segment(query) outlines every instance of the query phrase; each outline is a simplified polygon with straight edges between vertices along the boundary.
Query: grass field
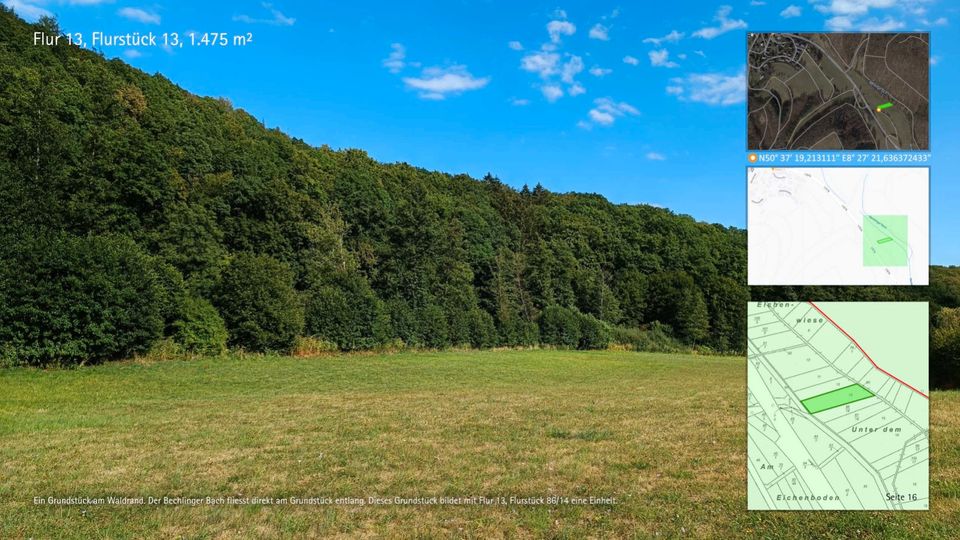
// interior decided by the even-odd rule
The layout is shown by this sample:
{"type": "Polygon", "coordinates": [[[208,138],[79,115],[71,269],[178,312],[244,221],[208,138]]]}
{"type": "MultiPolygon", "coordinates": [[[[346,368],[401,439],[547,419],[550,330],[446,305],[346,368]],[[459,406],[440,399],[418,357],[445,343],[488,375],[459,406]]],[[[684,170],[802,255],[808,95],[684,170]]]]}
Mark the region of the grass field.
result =
{"type": "Polygon", "coordinates": [[[326,537],[763,537],[950,538],[960,526],[960,393],[932,393],[931,512],[762,513],[745,511],[745,368],[744,359],[612,352],[495,351],[312,358],[237,357],[155,363],[118,363],[72,370],[0,370],[0,538],[234,538],[307,536],[326,537]],[[298,506],[240,505],[190,506],[47,506],[33,504],[33,496],[346,497],[518,496],[616,497],[615,504],[535,506],[406,505],[298,506]]]}

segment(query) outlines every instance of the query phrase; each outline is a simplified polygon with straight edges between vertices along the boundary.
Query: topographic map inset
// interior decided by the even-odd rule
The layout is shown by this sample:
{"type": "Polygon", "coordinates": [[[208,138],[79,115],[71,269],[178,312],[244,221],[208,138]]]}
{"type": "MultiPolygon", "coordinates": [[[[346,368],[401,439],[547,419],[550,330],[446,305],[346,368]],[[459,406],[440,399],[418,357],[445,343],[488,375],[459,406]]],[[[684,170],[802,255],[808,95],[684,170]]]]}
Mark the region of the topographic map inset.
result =
{"type": "Polygon", "coordinates": [[[758,150],[929,150],[929,33],[911,33],[748,33],[748,148],[758,150]]]}
{"type": "Polygon", "coordinates": [[[748,284],[753,285],[928,285],[929,279],[929,169],[924,167],[837,167],[829,168],[795,167],[783,168],[751,167],[747,169],[748,193],[748,284]]]}
{"type": "Polygon", "coordinates": [[[747,380],[748,466],[748,510],[925,510],[929,508],[929,423],[927,317],[927,303],[891,302],[866,303],[750,302],[748,309],[748,373],[747,380]]]}

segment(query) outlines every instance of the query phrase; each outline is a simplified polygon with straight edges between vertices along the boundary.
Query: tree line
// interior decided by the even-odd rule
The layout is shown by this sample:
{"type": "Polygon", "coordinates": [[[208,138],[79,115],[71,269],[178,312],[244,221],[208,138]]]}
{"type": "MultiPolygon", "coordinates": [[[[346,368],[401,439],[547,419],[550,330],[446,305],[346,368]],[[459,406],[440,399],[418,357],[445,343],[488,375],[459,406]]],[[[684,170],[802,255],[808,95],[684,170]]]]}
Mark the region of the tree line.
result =
{"type": "Polygon", "coordinates": [[[749,290],[746,284],[746,232],[649,206],[613,204],[597,194],[553,193],[539,185],[514,190],[491,175],[477,179],[373,160],[361,151],[317,148],[263,125],[225,100],[193,96],[159,74],[148,75],[119,61],[68,45],[33,47],[29,38],[33,31],[59,32],[51,18],[30,26],[0,7],[0,209],[0,355],[4,363],[32,365],[90,363],[143,353],[163,340],[192,353],[219,353],[229,348],[286,352],[305,337],[340,351],[400,346],[435,347],[551,346],[592,349],[619,343],[637,349],[743,353],[748,299],[929,299],[938,350],[942,385],[956,384],[960,275],[955,268],[934,268],[931,288],[769,288],[749,290]]]}

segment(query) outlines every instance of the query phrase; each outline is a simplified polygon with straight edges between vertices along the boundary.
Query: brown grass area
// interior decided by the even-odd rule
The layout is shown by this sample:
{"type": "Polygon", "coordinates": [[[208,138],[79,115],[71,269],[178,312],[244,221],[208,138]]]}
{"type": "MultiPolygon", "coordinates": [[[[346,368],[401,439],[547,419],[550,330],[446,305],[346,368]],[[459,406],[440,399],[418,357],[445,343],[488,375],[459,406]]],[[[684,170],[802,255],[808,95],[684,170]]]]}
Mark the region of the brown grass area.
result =
{"type": "Polygon", "coordinates": [[[817,536],[878,538],[951,537],[960,523],[960,393],[934,393],[931,409],[932,453],[931,512],[745,512],[745,368],[743,359],[609,352],[518,351],[460,352],[359,357],[206,359],[148,364],[115,364],[69,371],[8,370],[0,373],[0,537],[124,538],[441,537],[493,538],[582,537],[776,537],[817,536]],[[454,496],[519,497],[616,497],[613,505],[247,506],[34,506],[33,496],[57,496],[414,497],[454,496]]]}

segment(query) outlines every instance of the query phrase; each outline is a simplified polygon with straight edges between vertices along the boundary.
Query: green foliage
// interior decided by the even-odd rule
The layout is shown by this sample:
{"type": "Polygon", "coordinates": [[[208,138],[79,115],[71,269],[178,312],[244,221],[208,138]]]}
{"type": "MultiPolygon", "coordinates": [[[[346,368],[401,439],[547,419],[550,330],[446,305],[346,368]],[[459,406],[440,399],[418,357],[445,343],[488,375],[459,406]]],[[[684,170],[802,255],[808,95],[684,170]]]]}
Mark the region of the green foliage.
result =
{"type": "Polygon", "coordinates": [[[256,352],[271,351],[289,351],[304,328],[303,310],[293,284],[293,274],[287,266],[268,256],[240,253],[224,269],[214,293],[214,303],[222,316],[229,333],[229,345],[256,352]]]}
{"type": "Polygon", "coordinates": [[[589,314],[579,314],[580,330],[579,348],[588,350],[593,349],[605,349],[610,345],[612,337],[610,326],[606,323],[589,314]]]}
{"type": "Polygon", "coordinates": [[[169,336],[173,329],[173,325],[182,315],[185,308],[186,292],[184,281],[179,271],[170,264],[156,257],[153,261],[153,268],[156,275],[159,294],[157,302],[160,314],[164,322],[164,334],[169,336]]]}
{"type": "Polygon", "coordinates": [[[709,334],[709,316],[706,303],[701,291],[696,289],[689,289],[682,294],[678,303],[675,321],[679,337],[688,343],[697,344],[702,343],[709,334]]]}
{"type": "Polygon", "coordinates": [[[470,330],[470,344],[476,348],[487,348],[497,345],[497,332],[493,318],[489,313],[479,308],[474,308],[469,311],[468,318],[468,327],[470,330]]]}
{"type": "Polygon", "coordinates": [[[654,352],[677,352],[685,350],[685,346],[672,336],[672,329],[655,320],[647,329],[620,327],[613,327],[612,332],[612,342],[625,345],[635,351],[654,352]]]}
{"type": "Polygon", "coordinates": [[[33,232],[23,236],[0,238],[0,343],[8,363],[31,365],[89,363],[118,358],[145,351],[161,336],[163,321],[161,299],[164,293],[158,282],[154,262],[131,239],[120,236],[94,236],[76,237],[65,233],[53,234],[33,232]]]}
{"type": "Polygon", "coordinates": [[[934,317],[934,326],[930,338],[932,378],[940,383],[941,387],[955,388],[960,387],[960,308],[941,308],[934,317]]]}
{"type": "Polygon", "coordinates": [[[664,272],[653,275],[649,286],[648,319],[659,321],[674,328],[675,336],[688,344],[702,343],[709,333],[709,315],[703,294],[691,276],[684,272],[664,272]]]}
{"type": "Polygon", "coordinates": [[[544,309],[540,317],[540,337],[542,342],[548,344],[566,348],[576,348],[580,345],[581,335],[581,324],[579,314],[571,309],[551,304],[544,309]]]}
{"type": "Polygon", "coordinates": [[[408,303],[402,299],[395,298],[386,302],[386,310],[394,335],[407,344],[413,346],[418,346],[422,344],[420,340],[419,323],[414,312],[410,307],[408,303]]]}
{"type": "Polygon", "coordinates": [[[197,354],[221,354],[226,352],[228,334],[224,321],[214,306],[205,299],[193,297],[185,297],[182,302],[179,318],[173,322],[173,338],[185,351],[197,354]]]}
{"type": "Polygon", "coordinates": [[[306,334],[337,344],[341,350],[355,350],[375,347],[390,332],[388,321],[383,318],[384,308],[366,281],[361,276],[354,274],[345,276],[336,284],[319,286],[308,292],[306,303],[306,334]]]}
{"type": "Polygon", "coordinates": [[[436,305],[432,304],[422,309],[419,316],[420,328],[419,342],[428,347],[433,348],[442,348],[450,345],[447,320],[446,316],[442,308],[436,305]]]}
{"type": "MultiPolygon", "coordinates": [[[[344,349],[372,348],[399,341],[414,347],[554,345],[567,348],[603,346],[605,328],[642,350],[673,350],[678,347],[743,352],[746,299],[929,300],[934,310],[960,307],[960,268],[933,267],[930,287],[746,287],[746,232],[645,205],[616,205],[595,194],[552,193],[541,185],[515,190],[488,173],[482,180],[371,160],[363,151],[311,147],[272,129],[223,100],[193,96],[160,75],[149,75],[92,51],[66,45],[33,47],[32,32],[55,29],[53,19],[31,26],[0,9],[0,222],[0,239],[28,250],[24,230],[87,238],[121,233],[154,261],[141,277],[157,276],[160,286],[156,306],[165,336],[173,335],[187,296],[213,302],[229,330],[228,344],[255,350],[288,350],[302,330],[301,300],[305,305],[306,333],[344,349]],[[607,324],[583,323],[581,313],[607,324]]],[[[73,362],[125,356],[156,339],[151,315],[139,325],[111,327],[46,295],[73,288],[74,275],[88,276],[87,270],[66,266],[29,299],[18,297],[0,308],[8,314],[6,350],[28,351],[32,362],[63,361],[62,350],[73,362]],[[59,318],[32,311],[28,304],[59,306],[73,315],[59,318]],[[63,343],[48,340],[48,326],[71,329],[63,343]]],[[[952,369],[953,357],[934,354],[934,386],[952,369]]],[[[122,267],[113,281],[130,274],[122,267]]],[[[27,273],[7,268],[9,277],[27,273]]]]}

